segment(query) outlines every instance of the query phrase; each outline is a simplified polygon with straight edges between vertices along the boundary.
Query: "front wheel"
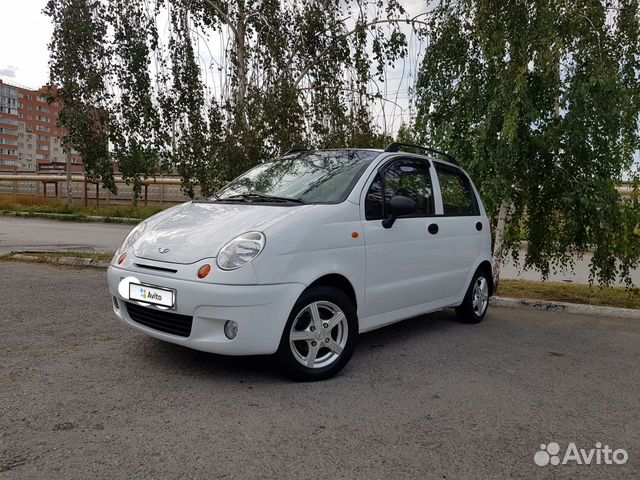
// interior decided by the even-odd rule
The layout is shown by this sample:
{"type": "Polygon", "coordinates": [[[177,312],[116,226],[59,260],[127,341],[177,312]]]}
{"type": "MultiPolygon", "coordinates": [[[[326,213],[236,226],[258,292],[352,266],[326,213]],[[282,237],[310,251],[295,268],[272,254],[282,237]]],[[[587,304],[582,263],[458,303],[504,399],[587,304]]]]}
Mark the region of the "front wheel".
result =
{"type": "Polygon", "coordinates": [[[480,323],[484,318],[488,309],[490,293],[490,287],[489,278],[483,270],[478,270],[475,274],[465,296],[462,304],[456,308],[456,314],[458,319],[466,323],[480,323]]]}
{"type": "Polygon", "coordinates": [[[326,379],[338,373],[348,362],[355,348],[358,332],[358,323],[355,307],[347,295],[339,289],[321,286],[306,290],[296,302],[285,327],[277,354],[278,359],[284,373],[292,379],[300,381],[312,381],[326,379]]]}

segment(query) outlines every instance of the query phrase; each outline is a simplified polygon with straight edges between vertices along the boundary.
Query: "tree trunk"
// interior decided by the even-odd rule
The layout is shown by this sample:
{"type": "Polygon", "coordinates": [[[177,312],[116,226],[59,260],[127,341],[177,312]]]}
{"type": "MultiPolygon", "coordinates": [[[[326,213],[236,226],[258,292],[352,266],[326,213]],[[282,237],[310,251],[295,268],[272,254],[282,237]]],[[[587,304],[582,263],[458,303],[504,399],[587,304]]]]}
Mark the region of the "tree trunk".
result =
{"type": "Polygon", "coordinates": [[[235,93],[235,102],[237,111],[243,124],[246,124],[245,100],[247,85],[246,30],[246,9],[244,0],[238,0],[238,15],[234,33],[236,47],[237,89],[235,93]]]}
{"type": "Polygon", "coordinates": [[[72,182],[71,161],[70,154],[67,154],[66,163],[66,189],[67,205],[71,206],[72,202],[72,198],[73,188],[72,182]]]}
{"type": "Polygon", "coordinates": [[[500,276],[500,266],[503,254],[503,241],[508,213],[508,203],[503,201],[500,207],[495,234],[492,262],[494,288],[494,292],[497,292],[500,276]]]}
{"type": "Polygon", "coordinates": [[[247,57],[246,40],[247,18],[246,4],[245,0],[236,0],[237,4],[237,14],[234,20],[218,4],[211,0],[204,0],[216,13],[224,24],[225,24],[232,30],[235,47],[235,57],[234,66],[236,67],[237,83],[235,90],[231,94],[237,112],[241,114],[241,120],[244,125],[248,123],[246,118],[245,105],[246,91],[248,83],[247,74],[247,57]]]}

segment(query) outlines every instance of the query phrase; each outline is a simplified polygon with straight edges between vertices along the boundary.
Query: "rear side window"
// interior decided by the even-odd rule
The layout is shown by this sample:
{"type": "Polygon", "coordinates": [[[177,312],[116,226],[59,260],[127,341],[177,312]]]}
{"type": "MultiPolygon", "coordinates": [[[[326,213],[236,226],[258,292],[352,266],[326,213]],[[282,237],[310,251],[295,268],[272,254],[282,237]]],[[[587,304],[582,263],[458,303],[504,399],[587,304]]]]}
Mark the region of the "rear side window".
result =
{"type": "Polygon", "coordinates": [[[443,207],[445,216],[468,216],[479,215],[479,207],[469,180],[463,172],[455,168],[435,163],[436,170],[442,194],[443,207]]]}
{"type": "Polygon", "coordinates": [[[402,159],[394,162],[380,171],[376,176],[367,193],[365,204],[365,219],[374,220],[385,218],[389,213],[389,203],[392,197],[400,195],[413,199],[416,203],[416,212],[413,216],[434,216],[434,206],[433,193],[429,171],[429,166],[428,162],[412,159],[402,159]]]}

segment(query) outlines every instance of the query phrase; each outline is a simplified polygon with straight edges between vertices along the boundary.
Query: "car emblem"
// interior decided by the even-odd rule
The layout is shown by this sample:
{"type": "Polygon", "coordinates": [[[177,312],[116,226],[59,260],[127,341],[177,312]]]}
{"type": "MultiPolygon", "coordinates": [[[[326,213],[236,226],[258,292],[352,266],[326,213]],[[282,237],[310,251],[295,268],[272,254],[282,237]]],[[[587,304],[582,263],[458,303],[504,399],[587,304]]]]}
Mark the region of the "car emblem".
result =
{"type": "Polygon", "coordinates": [[[160,254],[164,254],[169,252],[169,248],[159,248],[158,251],[160,254]]]}

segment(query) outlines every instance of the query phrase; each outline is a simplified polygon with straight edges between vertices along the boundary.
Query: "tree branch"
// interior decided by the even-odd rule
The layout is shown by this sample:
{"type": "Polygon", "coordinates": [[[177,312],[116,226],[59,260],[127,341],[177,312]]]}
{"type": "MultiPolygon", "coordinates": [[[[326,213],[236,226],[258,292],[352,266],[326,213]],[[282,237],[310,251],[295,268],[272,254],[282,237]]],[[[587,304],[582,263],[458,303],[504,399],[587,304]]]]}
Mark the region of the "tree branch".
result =
{"type": "MultiPolygon", "coordinates": [[[[417,20],[417,18],[432,12],[423,12],[411,18],[402,18],[378,20],[359,25],[347,32],[335,38],[346,38],[352,35],[362,29],[366,29],[375,25],[389,23],[394,23],[421,24],[426,26],[429,25],[425,22],[417,20]]],[[[299,74],[294,81],[294,87],[297,87],[307,74],[315,62],[310,62],[299,74]]],[[[329,45],[319,53],[315,58],[319,58],[326,54],[330,47],[329,45]]]]}
{"type": "Polygon", "coordinates": [[[225,13],[222,9],[211,0],[204,0],[207,4],[213,8],[217,14],[221,17],[223,21],[233,32],[235,37],[238,38],[240,35],[236,25],[233,22],[229,15],[225,13]]]}

